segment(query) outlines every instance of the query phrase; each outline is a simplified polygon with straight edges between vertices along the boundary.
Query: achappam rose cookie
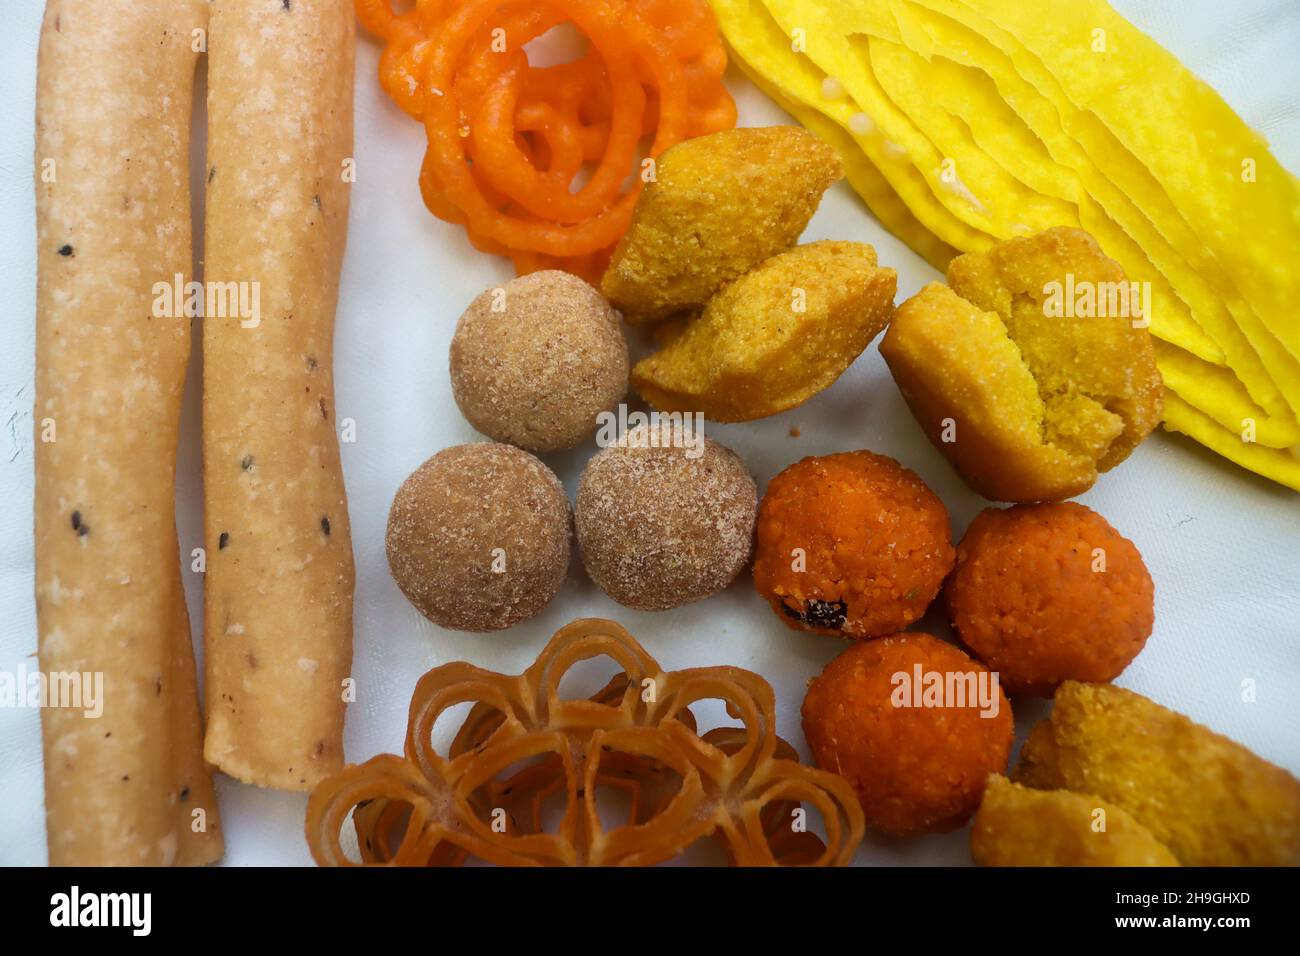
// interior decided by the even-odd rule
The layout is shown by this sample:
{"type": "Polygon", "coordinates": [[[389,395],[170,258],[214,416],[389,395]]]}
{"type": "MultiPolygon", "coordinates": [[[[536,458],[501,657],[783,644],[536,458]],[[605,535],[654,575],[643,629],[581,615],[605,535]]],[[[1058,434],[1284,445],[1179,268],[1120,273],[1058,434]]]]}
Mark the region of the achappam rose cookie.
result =
{"type": "Polygon", "coordinates": [[[898,632],[923,616],[955,561],[946,508],[917,475],[891,458],[864,450],[803,459],[780,473],[770,483],[759,510],[754,580],[758,592],[790,627],[857,640],[898,632]]]}
{"type": "Polygon", "coordinates": [[[306,835],[313,857],[320,866],[358,866],[339,838],[344,828],[355,829],[360,865],[457,866],[472,861],[501,865],[648,866],[679,858],[701,843],[714,843],[736,866],[840,866],[849,864],[863,835],[863,815],[851,787],[836,774],[800,764],[793,748],[776,734],[775,694],[758,674],[726,665],[666,672],[623,627],[609,620],[579,619],[559,630],[524,674],[505,675],[456,661],[431,670],[416,683],[403,755],[383,754],[344,770],[315,789],[307,806],[306,835]],[[567,697],[561,689],[565,674],[576,665],[601,657],[619,668],[606,685],[590,697],[567,697]],[[692,706],[703,701],[722,702],[739,724],[698,733],[692,706]],[[441,716],[462,702],[473,705],[448,747],[437,747],[433,732],[441,716]],[[806,824],[820,816],[825,839],[806,824]],[[627,798],[617,806],[607,801],[614,794],[627,798]]]}

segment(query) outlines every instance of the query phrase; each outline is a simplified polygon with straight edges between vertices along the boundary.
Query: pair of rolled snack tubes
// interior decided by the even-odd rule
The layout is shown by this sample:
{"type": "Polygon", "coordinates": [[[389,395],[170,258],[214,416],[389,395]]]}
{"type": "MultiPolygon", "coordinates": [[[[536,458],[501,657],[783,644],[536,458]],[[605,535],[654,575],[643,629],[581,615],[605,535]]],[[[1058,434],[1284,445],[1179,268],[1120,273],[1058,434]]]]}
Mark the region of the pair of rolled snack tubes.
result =
{"type": "Polygon", "coordinates": [[[37,98],[37,215],[38,263],[36,423],[51,433],[36,444],[36,586],[40,664],[45,673],[95,672],[104,674],[103,715],[95,721],[75,710],[46,708],[42,711],[49,853],[53,865],[205,864],[221,857],[222,838],[211,767],[261,785],[302,790],[341,765],[342,698],[338,686],[350,663],[352,564],[346,507],[332,422],[331,340],[338,271],[345,240],[348,192],[340,164],[350,155],[352,12],[348,3],[289,4],[280,0],[122,0],[48,0],[41,38],[37,98]],[[156,286],[191,274],[189,154],[193,77],[205,36],[209,57],[208,279],[258,285],[263,314],[244,328],[239,317],[205,316],[204,397],[207,571],[206,664],[208,704],[206,750],[173,515],[176,448],[192,314],[178,301],[168,315],[149,315],[156,286]]]}

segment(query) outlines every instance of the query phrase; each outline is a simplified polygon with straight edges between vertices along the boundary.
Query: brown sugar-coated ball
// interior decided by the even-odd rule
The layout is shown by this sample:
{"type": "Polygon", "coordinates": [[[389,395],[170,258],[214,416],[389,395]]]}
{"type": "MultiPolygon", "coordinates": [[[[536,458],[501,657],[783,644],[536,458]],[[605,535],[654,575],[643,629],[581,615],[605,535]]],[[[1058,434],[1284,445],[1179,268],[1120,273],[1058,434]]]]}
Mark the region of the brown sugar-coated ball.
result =
{"type": "Polygon", "coordinates": [[[944,590],[952,628],[974,655],[999,672],[1006,687],[1012,692],[1049,697],[1065,679],[1102,683],[1116,678],[1143,648],[1153,628],[1153,582],[1136,546],[1117,532],[1101,515],[1076,502],[1063,502],[984,510],[972,523],[958,547],[956,567],[944,590]]]}
{"type": "Polygon", "coordinates": [[[1007,698],[988,669],[955,647],[923,632],[909,632],[853,645],[829,663],[809,687],[802,709],[803,730],[818,767],[841,774],[856,790],[870,828],[901,836],[948,831],[962,825],[978,808],[989,775],[1006,771],[1014,734],[1013,714],[1007,698]]]}
{"type": "Polygon", "coordinates": [[[582,561],[593,581],[618,603],[641,610],[662,610],[701,600],[725,588],[742,570],[750,557],[757,504],[756,486],[736,453],[696,433],[694,448],[669,447],[673,430],[665,423],[661,427],[639,426],[591,459],[581,478],[576,501],[576,529],[582,561]]]}
{"type": "Polygon", "coordinates": [[[596,429],[596,415],[614,408],[627,392],[629,361],[618,315],[595,289],[571,273],[549,270],[522,276],[478,296],[461,317],[451,343],[450,368],[454,399],[468,421],[484,435],[537,453],[576,447],[596,429]]]}
{"type": "Polygon", "coordinates": [[[508,444],[474,443],[447,448],[432,457],[407,478],[395,495],[388,519],[386,546],[391,573],[402,592],[421,613],[442,627],[470,631],[492,631],[506,628],[540,613],[561,587],[570,564],[571,514],[568,499],[558,478],[537,458],[508,444]]]}

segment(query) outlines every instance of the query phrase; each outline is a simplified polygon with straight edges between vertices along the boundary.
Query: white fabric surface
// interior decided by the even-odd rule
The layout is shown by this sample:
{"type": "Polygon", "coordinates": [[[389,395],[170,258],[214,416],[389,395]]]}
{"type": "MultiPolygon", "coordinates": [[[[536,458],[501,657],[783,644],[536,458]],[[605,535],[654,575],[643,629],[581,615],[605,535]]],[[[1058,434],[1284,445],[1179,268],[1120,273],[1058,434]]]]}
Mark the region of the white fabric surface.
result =
{"type": "MultiPolygon", "coordinates": [[[[355,675],[360,699],[349,711],[345,751],[352,762],[401,747],[409,695],[418,676],[434,665],[461,659],[512,673],[526,666],[553,631],[576,616],[601,615],[621,621],[669,668],[724,663],[753,668],[776,686],[781,733],[807,754],[797,716],[806,681],[844,647],[838,640],[789,631],[754,593],[748,574],[713,600],[658,615],[628,611],[608,600],[575,565],[566,588],[540,617],[502,634],[448,633],[428,623],[399,595],[386,566],[382,537],[391,496],[408,473],[440,448],[479,438],[458,413],[448,390],[447,347],[457,316],[474,295],[510,276],[506,262],[473,252],[459,230],[425,213],[415,181],[423,148],[423,132],[383,97],[375,79],[378,48],[363,36],[357,53],[357,180],[337,328],[338,417],[356,419],[358,441],[343,447],[357,562],[355,675]]],[[[1296,773],[1300,765],[1300,496],[1242,471],[1183,438],[1159,432],[1082,499],[1139,546],[1156,582],[1156,627],[1146,649],[1118,681],[1219,730],[1296,773]],[[1257,682],[1257,701],[1243,704],[1240,685],[1248,678],[1257,682]]],[[[31,518],[34,277],[32,159],[35,59],[42,4],[34,0],[0,0],[0,295],[7,317],[0,329],[0,669],[12,671],[35,653],[31,518]]],[[[1219,89],[1247,121],[1267,135],[1285,164],[1300,172],[1300,9],[1293,0],[1123,0],[1115,5],[1219,89]]],[[[804,455],[866,447],[896,457],[921,474],[946,501],[957,536],[985,503],[966,489],[920,433],[873,345],[839,383],[800,409],[756,423],[709,427],[709,434],[741,453],[760,485],[804,455]]],[[[0,864],[41,864],[45,861],[39,716],[34,710],[0,710],[0,864]]],[[[261,790],[222,778],[218,788],[225,822],[228,864],[309,864],[302,833],[305,796],[261,790]]],[[[804,239],[837,238],[874,242],[882,262],[898,269],[900,301],[936,275],[880,227],[843,183],[828,195],[804,239]]],[[[201,543],[196,347],[182,435],[178,509],[182,552],[201,543]]],[[[966,834],[901,841],[869,837],[858,859],[864,863],[969,863],[966,834]]],[[[790,121],[732,70],[743,126],[790,121]]],[[[547,458],[572,492],[590,447],[547,458]]],[[[203,582],[186,568],[187,590],[198,640],[203,582]]],[[[1041,701],[1016,708],[1019,736],[1049,709],[1041,701]]],[[[922,625],[943,629],[933,612],[922,625]]]]}

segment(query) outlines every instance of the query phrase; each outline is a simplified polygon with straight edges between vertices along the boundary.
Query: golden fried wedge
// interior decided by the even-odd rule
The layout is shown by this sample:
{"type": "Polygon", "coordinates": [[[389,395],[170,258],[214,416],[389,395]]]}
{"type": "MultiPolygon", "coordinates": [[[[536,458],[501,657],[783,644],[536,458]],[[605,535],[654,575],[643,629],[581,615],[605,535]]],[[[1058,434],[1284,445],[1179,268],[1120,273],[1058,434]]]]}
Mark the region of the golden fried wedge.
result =
{"type": "Polygon", "coordinates": [[[1119,465],[1159,422],[1163,407],[1163,384],[1155,362],[1140,285],[1128,282],[1120,266],[1105,256],[1087,232],[1059,227],[1033,236],[1007,240],[984,252],[958,256],[947,270],[951,289],[932,284],[902,306],[880,348],[909,406],[936,447],[951,460],[970,487],[994,501],[1062,500],[1088,490],[1101,472],[1119,465]]]}
{"type": "Polygon", "coordinates": [[[974,818],[970,835],[972,858],[982,866],[1144,866],[1179,866],[1174,855],[1127,812],[1092,795],[1061,790],[1035,790],[1012,782],[1000,775],[989,775],[980,808],[974,818]]]}
{"type": "Polygon", "coordinates": [[[633,325],[701,305],[724,283],[736,278],[758,263],[792,245],[806,227],[827,188],[843,176],[843,168],[835,150],[798,126],[731,129],[681,142],[658,158],[654,181],[648,183],[638,201],[630,227],[617,246],[600,289],[633,325]]]}
{"type": "Polygon", "coordinates": [[[1081,229],[1058,227],[1027,237],[1007,240],[985,251],[958,256],[947,269],[952,290],[982,309],[997,312],[1035,379],[1047,407],[1049,435],[1069,450],[1097,454],[1097,469],[1105,472],[1121,462],[1160,423],[1163,385],[1156,363],[1140,283],[1130,283],[1119,264],[1105,255],[1093,237],[1081,229]],[[1073,431],[1090,429],[1087,420],[1104,419],[1108,412],[1122,419],[1122,432],[1100,448],[1071,439],[1073,431]]]}
{"type": "Polygon", "coordinates": [[[824,241],[797,247],[767,260],[711,298],[702,313],[662,349],[634,366],[631,380],[641,395],[661,411],[699,411],[715,421],[732,422],[762,418],[797,406],[835,382],[892,317],[897,273],[878,267],[872,246],[852,242],[824,241]]]}
{"type": "Polygon", "coordinates": [[[934,445],[949,459],[970,488],[993,500],[1018,501],[1061,500],[1083,492],[1095,482],[1096,468],[1085,459],[1043,441],[1045,408],[1033,377],[996,314],[980,310],[942,284],[933,283],[900,306],[879,348],[906,402],[934,445]]]}
{"type": "Polygon", "coordinates": [[[1067,680],[1056,693],[1052,716],[1033,727],[1012,779],[1032,788],[1085,790],[1124,809],[1172,851],[1184,866],[1300,865],[1300,780],[1236,743],[1136,693],[1107,684],[1085,684],[1067,680]]]}

